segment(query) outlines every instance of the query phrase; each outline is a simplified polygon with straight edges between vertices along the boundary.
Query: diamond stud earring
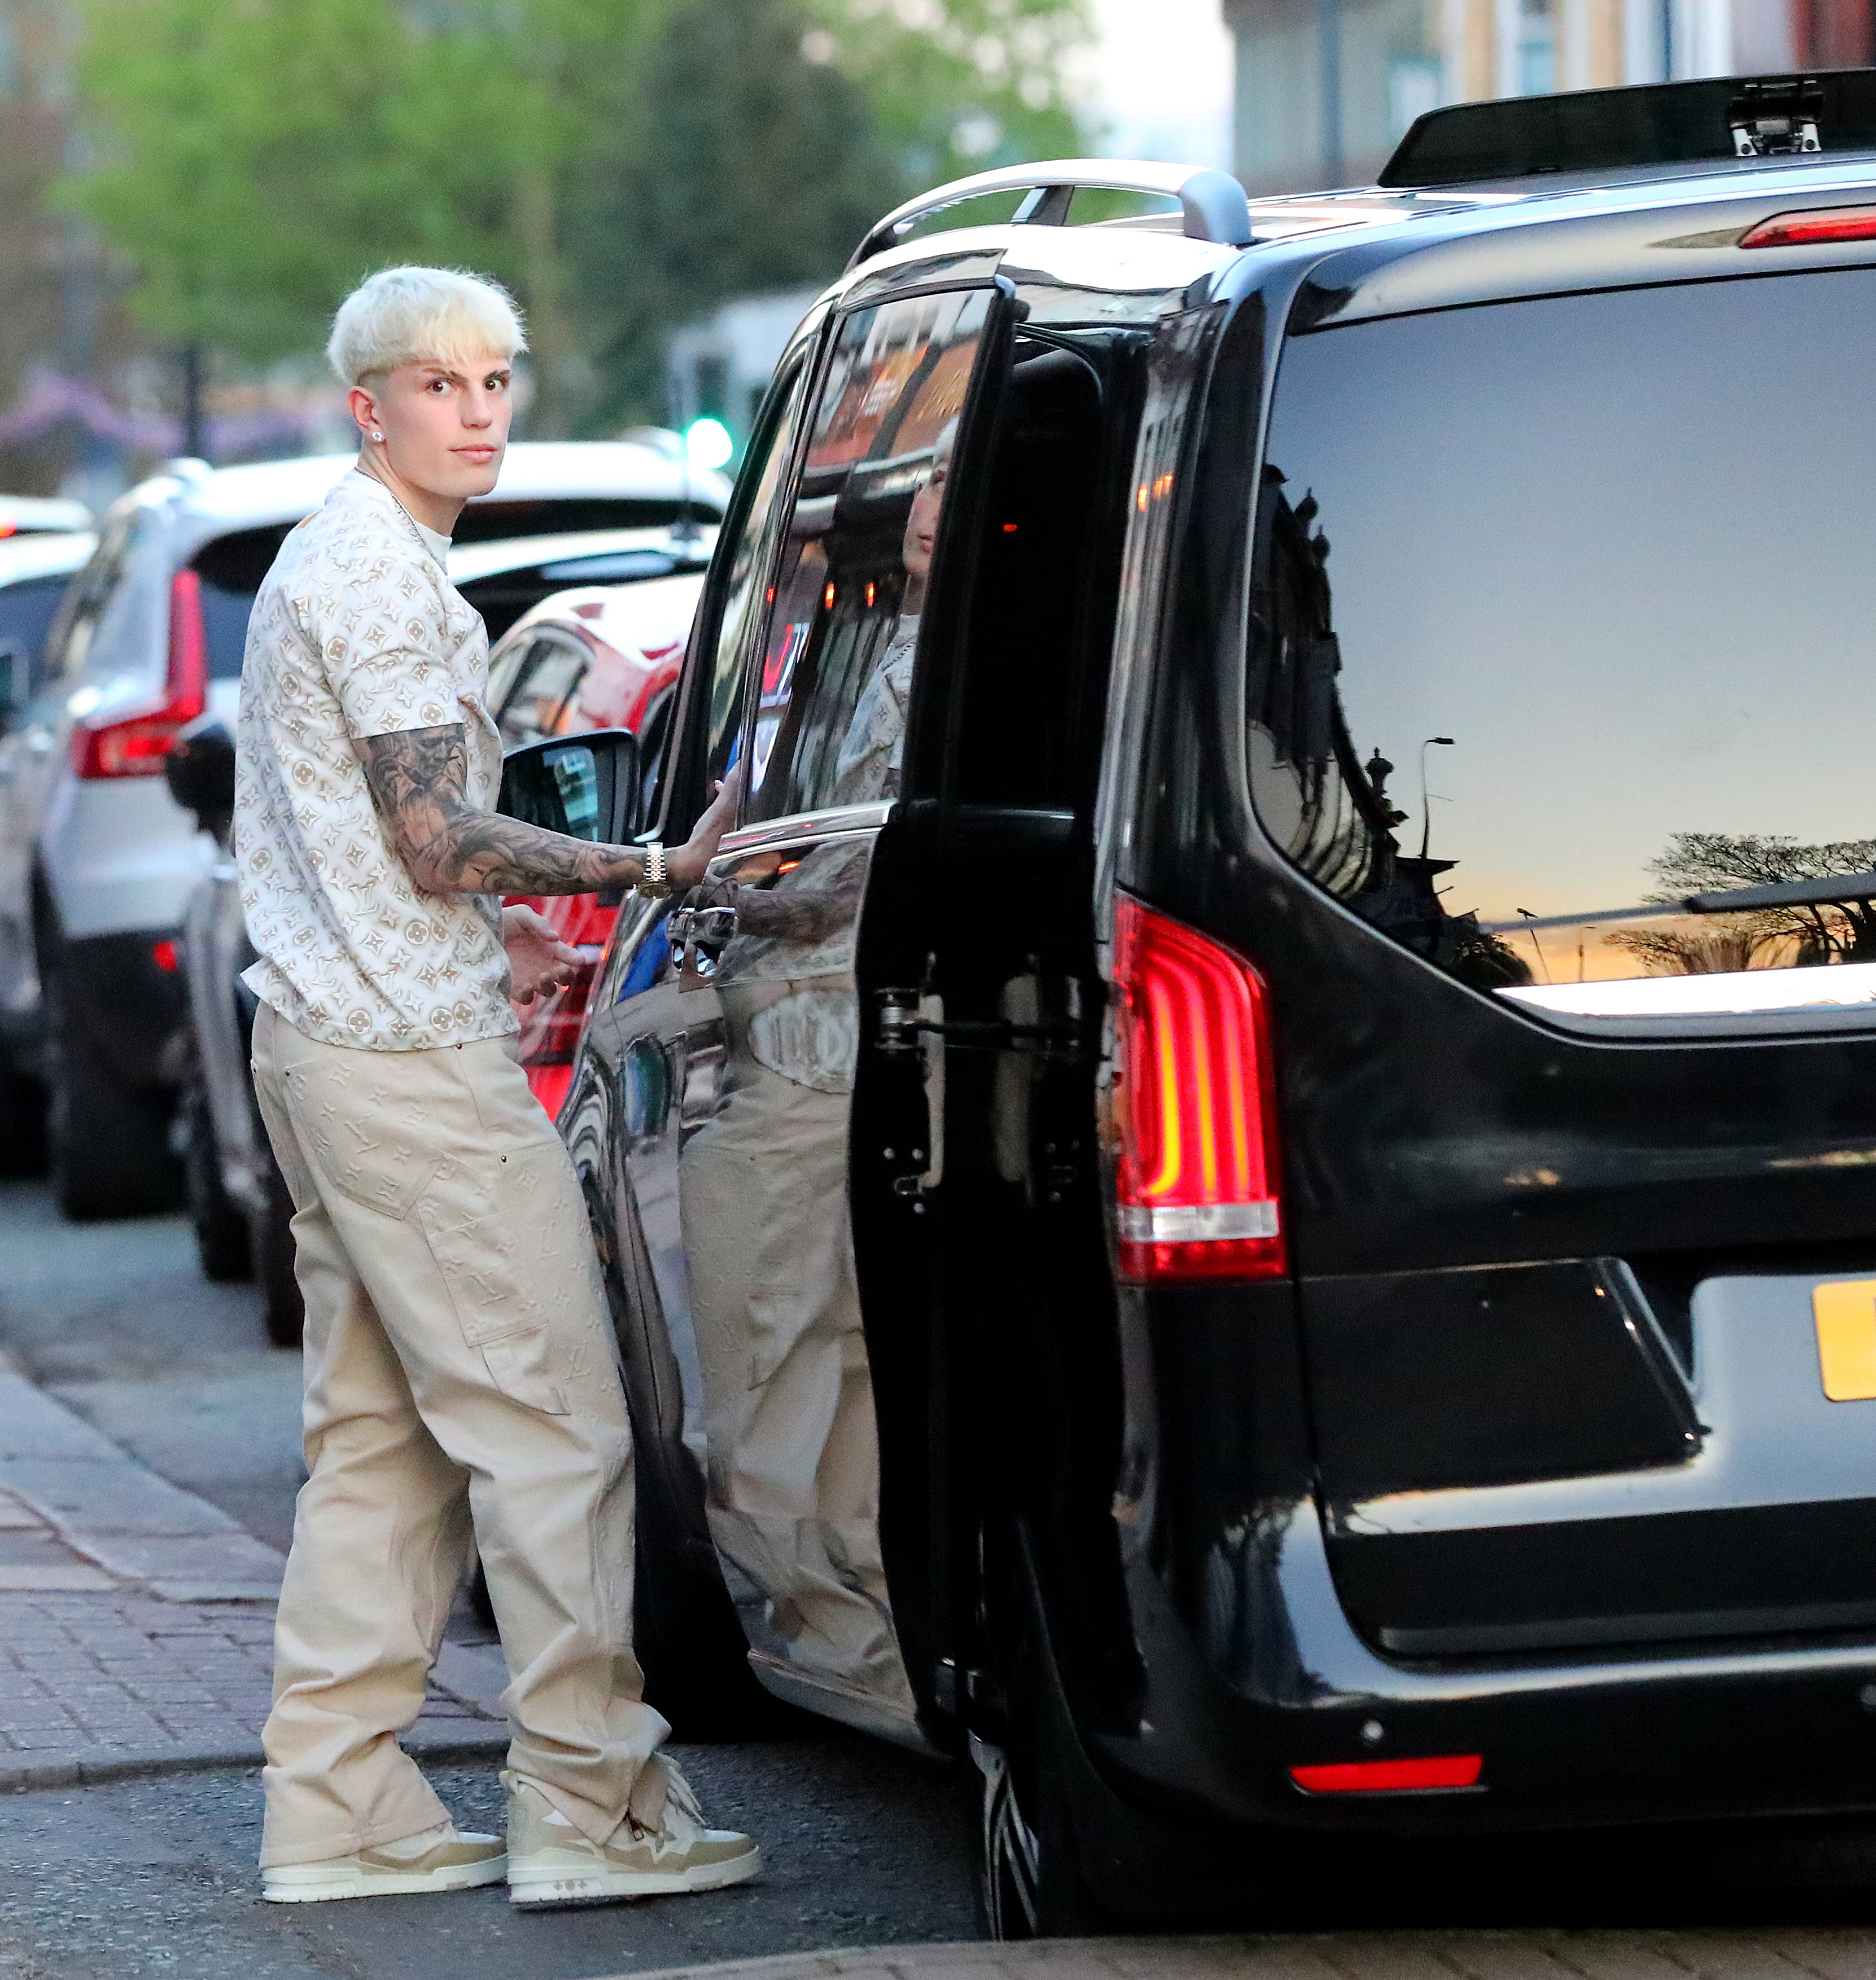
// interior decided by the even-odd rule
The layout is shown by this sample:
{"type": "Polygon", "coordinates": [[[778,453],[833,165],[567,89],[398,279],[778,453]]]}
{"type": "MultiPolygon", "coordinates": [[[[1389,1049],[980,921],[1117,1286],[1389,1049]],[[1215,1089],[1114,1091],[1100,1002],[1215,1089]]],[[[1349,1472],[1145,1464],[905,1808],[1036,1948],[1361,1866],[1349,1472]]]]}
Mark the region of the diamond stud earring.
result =
{"type": "Polygon", "coordinates": [[[382,440],[383,436],[382,433],[373,429],[369,437],[374,442],[379,442],[382,440]]]}

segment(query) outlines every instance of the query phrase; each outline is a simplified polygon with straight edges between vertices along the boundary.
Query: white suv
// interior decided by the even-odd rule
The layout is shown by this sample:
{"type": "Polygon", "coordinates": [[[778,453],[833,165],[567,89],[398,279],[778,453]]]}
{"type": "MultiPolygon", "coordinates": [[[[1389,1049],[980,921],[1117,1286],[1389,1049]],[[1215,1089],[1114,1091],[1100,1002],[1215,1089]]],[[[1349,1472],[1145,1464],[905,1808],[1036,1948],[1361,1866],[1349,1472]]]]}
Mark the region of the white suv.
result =
{"type": "MultiPolygon", "coordinates": [[[[287,530],[318,506],[351,457],[334,456],[221,470],[181,462],[124,496],[105,518],[97,550],[60,610],[32,696],[0,738],[0,979],[12,1018],[12,1063],[43,1077],[49,1094],[48,1147],[61,1208],[74,1218],[129,1214],[174,1205],[180,1192],[170,1130],[186,1008],[178,938],[185,899],[212,856],[212,845],[171,799],[160,772],[181,726],[208,709],[232,722],[251,600],[287,530]]],[[[456,531],[460,543],[559,532],[633,530],[689,557],[713,531],[728,485],[648,447],[629,443],[521,443],[511,447],[496,490],[468,506],[456,531]]]]}

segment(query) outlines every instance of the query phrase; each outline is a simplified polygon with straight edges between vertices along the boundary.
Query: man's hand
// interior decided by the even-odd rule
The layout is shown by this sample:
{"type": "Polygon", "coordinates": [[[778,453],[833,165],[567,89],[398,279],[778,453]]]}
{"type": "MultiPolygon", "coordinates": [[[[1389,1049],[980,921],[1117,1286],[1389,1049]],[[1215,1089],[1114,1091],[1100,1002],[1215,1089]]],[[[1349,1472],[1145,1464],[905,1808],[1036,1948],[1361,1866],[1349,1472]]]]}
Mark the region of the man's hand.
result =
{"type": "Polygon", "coordinates": [[[586,962],[578,950],[560,941],[552,924],[535,909],[523,905],[510,905],[503,909],[504,940],[511,971],[510,998],[522,1005],[568,985],[586,962]]]}
{"type": "Polygon", "coordinates": [[[739,762],[717,786],[710,805],[697,821],[687,842],[667,853],[667,869],[674,889],[682,892],[702,883],[709,862],[717,855],[721,839],[733,821],[743,785],[743,768],[739,762]]]}

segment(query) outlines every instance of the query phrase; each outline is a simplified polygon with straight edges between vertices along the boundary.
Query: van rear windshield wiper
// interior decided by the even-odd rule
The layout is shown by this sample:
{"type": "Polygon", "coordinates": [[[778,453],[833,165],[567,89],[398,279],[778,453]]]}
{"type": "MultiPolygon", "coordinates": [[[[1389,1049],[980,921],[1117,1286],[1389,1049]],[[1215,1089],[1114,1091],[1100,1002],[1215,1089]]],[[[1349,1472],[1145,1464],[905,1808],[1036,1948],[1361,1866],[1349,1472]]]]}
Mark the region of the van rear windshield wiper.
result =
{"type": "Polygon", "coordinates": [[[1676,915],[1742,912],[1774,907],[1834,903],[1876,899],[1876,870],[1693,895],[1674,900],[1642,903],[1614,909],[1480,922],[1482,932],[1496,934],[1676,915]]]}

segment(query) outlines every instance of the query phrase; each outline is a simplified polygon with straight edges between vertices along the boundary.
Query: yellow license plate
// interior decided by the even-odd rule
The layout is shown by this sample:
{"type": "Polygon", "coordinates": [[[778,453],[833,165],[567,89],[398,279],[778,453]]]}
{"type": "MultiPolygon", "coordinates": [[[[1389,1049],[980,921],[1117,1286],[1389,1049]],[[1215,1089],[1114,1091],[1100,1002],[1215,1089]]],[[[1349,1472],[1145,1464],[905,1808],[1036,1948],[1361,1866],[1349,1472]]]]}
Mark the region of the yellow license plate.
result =
{"type": "Polygon", "coordinates": [[[1876,1278],[1821,1284],[1813,1288],[1813,1304],[1823,1388],[1828,1398],[1834,1401],[1876,1399],[1876,1278]]]}

